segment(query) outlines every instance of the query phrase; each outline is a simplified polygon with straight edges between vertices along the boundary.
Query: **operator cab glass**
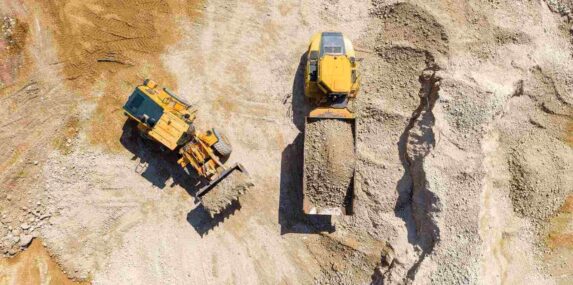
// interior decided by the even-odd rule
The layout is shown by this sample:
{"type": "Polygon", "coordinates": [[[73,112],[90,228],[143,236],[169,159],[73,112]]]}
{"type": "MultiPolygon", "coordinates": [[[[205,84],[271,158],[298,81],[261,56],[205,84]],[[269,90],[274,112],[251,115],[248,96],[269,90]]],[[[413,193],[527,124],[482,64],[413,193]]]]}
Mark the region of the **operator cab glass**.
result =
{"type": "Polygon", "coordinates": [[[157,123],[163,114],[163,108],[156,103],[150,98],[146,95],[138,88],[130,96],[123,108],[128,113],[142,122],[152,127],[157,123]]]}
{"type": "Polygon", "coordinates": [[[342,33],[334,32],[325,32],[322,33],[320,50],[321,56],[326,54],[327,55],[345,55],[345,48],[344,39],[342,33]]]}

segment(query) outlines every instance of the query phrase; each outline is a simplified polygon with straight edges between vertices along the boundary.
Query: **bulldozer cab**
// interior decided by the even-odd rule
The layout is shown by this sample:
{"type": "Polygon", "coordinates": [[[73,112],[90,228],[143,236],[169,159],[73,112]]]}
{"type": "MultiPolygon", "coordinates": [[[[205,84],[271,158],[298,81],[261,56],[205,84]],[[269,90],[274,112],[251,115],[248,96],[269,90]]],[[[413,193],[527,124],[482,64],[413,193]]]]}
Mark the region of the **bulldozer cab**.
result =
{"type": "Polygon", "coordinates": [[[160,143],[171,150],[183,145],[192,138],[194,130],[193,123],[196,111],[190,104],[179,98],[171,91],[167,88],[159,89],[156,83],[150,80],[146,80],[143,85],[137,87],[130,96],[123,108],[126,115],[132,119],[138,122],[138,128],[142,130],[145,136],[150,138],[160,143]]]}

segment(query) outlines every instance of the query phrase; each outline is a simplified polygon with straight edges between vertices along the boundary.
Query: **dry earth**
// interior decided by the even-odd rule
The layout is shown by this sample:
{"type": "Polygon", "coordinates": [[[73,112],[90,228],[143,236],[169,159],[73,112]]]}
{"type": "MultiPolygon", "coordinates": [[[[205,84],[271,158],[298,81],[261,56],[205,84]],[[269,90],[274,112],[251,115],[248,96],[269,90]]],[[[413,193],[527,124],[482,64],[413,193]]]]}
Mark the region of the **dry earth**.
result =
{"type": "MultiPolygon", "coordinates": [[[[0,2],[1,25],[0,52],[0,140],[0,249],[6,257],[14,256],[39,236],[52,256],[70,277],[98,284],[573,284],[573,221],[572,217],[573,171],[573,23],[571,1],[367,0],[275,1],[249,0],[56,1],[4,0],[0,2]],[[303,54],[312,33],[325,30],[342,31],[353,40],[362,60],[363,87],[357,103],[356,156],[357,161],[355,215],[329,219],[302,215],[303,124],[308,108],[303,99],[303,54]],[[131,137],[120,108],[133,87],[148,76],[173,89],[199,108],[198,128],[217,127],[227,134],[235,149],[229,163],[243,162],[256,185],[241,198],[241,203],[217,219],[210,219],[192,197],[197,185],[167,156],[157,153],[152,146],[131,137]]],[[[0,283],[10,279],[16,262],[0,262],[0,283]]]]}

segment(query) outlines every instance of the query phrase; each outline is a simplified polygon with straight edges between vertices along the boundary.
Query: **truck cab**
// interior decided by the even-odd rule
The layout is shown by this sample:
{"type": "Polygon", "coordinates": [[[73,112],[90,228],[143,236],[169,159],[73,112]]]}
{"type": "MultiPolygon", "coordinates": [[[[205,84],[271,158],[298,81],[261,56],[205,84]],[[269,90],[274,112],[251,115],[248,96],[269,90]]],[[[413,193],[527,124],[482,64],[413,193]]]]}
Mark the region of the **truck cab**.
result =
{"type": "Polygon", "coordinates": [[[358,64],[352,44],[342,33],[336,32],[321,32],[312,36],[307,54],[307,60],[305,74],[305,96],[313,101],[322,107],[339,108],[346,108],[349,100],[356,97],[360,84],[360,76],[358,72],[358,64]]]}

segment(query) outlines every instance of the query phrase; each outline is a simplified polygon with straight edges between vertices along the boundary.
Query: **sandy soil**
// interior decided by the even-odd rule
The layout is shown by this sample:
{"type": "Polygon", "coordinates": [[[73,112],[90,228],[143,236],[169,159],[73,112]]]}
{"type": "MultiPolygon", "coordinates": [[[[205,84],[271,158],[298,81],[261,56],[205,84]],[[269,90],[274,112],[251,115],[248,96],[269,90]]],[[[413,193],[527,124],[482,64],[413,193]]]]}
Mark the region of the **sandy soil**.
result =
{"type": "Polygon", "coordinates": [[[72,285],[89,284],[89,282],[76,282],[69,280],[65,273],[61,269],[53,260],[47,251],[43,246],[41,240],[38,239],[33,241],[25,251],[12,258],[0,260],[0,282],[3,284],[35,284],[58,285],[72,285]]]}
{"type": "MultiPolygon", "coordinates": [[[[42,1],[0,0],[2,18],[0,86],[0,139],[0,250],[7,258],[26,248],[35,237],[41,237],[52,256],[72,278],[89,278],[95,284],[570,284],[573,280],[573,260],[571,207],[573,159],[573,69],[570,1],[383,1],[290,1],[159,0],[155,1],[42,1]],[[302,214],[303,125],[309,106],[304,102],[302,57],[311,34],[324,30],[342,31],[351,39],[362,57],[363,88],[357,100],[355,215],[335,218],[309,217],[302,214]],[[198,128],[216,127],[227,135],[235,150],[228,163],[242,162],[253,178],[255,186],[242,197],[240,206],[219,219],[211,219],[192,198],[197,186],[177,165],[175,159],[130,136],[120,108],[134,86],[147,76],[172,88],[199,108],[198,128]]],[[[9,263],[2,263],[2,272],[15,272],[9,263]]]]}

